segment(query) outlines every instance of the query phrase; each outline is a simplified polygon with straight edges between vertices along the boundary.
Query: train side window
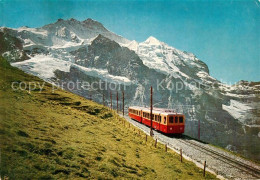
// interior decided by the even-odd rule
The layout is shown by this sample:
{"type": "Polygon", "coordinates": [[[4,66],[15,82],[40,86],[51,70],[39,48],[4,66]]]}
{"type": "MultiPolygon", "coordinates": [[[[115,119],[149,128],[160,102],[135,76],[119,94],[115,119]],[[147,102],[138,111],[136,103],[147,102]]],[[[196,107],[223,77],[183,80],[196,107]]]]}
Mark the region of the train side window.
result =
{"type": "Polygon", "coordinates": [[[161,116],[159,116],[159,120],[161,123],[161,116]]]}
{"type": "Polygon", "coordinates": [[[175,123],[178,123],[178,116],[175,116],[175,123]]]}
{"type": "Polygon", "coordinates": [[[169,119],[169,123],[174,123],[173,116],[170,116],[169,119]]]}
{"type": "Polygon", "coordinates": [[[183,123],[183,116],[180,116],[179,118],[179,122],[182,123],[183,123]]]}
{"type": "Polygon", "coordinates": [[[164,124],[166,124],[166,117],[164,117],[164,124]]]}

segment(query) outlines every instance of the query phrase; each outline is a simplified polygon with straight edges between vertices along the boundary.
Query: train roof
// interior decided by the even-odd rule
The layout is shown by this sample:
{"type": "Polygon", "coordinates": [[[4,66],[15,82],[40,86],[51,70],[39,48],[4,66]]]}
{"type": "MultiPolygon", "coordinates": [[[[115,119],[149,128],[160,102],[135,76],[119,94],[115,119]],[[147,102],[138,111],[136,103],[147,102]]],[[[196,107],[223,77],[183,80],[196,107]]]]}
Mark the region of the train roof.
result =
{"type": "MultiPolygon", "coordinates": [[[[155,108],[154,106],[153,111],[153,113],[156,113],[166,115],[174,115],[178,114],[179,115],[183,115],[182,113],[178,113],[172,109],[160,108],[155,108]]],[[[150,112],[150,108],[144,107],[135,106],[131,106],[128,108],[136,109],[148,112],[150,112]]]]}

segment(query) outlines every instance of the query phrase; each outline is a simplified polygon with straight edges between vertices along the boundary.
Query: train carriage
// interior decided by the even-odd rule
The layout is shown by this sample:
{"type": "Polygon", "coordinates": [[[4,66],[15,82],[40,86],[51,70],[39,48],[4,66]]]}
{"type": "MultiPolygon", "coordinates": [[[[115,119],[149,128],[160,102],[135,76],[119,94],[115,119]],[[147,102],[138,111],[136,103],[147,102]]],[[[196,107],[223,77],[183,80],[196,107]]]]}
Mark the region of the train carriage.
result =
{"type": "MultiPolygon", "coordinates": [[[[153,121],[152,124],[153,128],[164,133],[169,134],[180,134],[184,133],[185,127],[185,117],[183,114],[177,113],[172,110],[154,108],[152,112],[152,116],[153,121]]],[[[135,120],[150,127],[151,123],[150,114],[150,109],[136,106],[132,106],[134,107],[129,107],[128,113],[130,118],[135,120]]]]}

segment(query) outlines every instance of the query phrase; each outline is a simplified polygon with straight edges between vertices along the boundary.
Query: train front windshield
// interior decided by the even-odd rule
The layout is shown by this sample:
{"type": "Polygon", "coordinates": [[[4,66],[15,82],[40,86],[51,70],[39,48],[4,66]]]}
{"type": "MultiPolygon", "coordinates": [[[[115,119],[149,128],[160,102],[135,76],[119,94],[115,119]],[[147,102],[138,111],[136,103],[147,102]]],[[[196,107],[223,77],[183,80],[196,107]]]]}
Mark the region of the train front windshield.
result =
{"type": "Polygon", "coordinates": [[[184,117],[182,116],[169,116],[169,123],[171,124],[175,124],[184,123],[184,117]]]}

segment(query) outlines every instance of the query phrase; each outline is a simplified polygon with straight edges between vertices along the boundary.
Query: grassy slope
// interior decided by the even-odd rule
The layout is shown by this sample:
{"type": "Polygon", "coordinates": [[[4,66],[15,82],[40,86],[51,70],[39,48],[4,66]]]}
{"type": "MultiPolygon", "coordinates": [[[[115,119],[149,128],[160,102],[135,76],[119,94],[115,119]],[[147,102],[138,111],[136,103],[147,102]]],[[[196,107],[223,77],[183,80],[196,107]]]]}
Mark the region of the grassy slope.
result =
{"type": "MultiPolygon", "coordinates": [[[[179,156],[171,151],[164,153],[164,146],[159,144],[159,147],[153,148],[154,141],[150,138],[145,143],[145,135],[137,133],[138,131],[131,126],[129,129],[126,121],[127,129],[119,120],[120,118],[107,108],[66,91],[59,90],[54,93],[51,92],[51,85],[46,83],[45,88],[43,92],[35,91],[31,93],[27,91],[15,91],[11,89],[11,82],[16,81],[23,81],[27,82],[31,81],[43,83],[43,81],[34,76],[28,75],[17,69],[9,66],[0,56],[0,114],[1,124],[0,128],[1,142],[1,177],[6,176],[12,179],[34,179],[79,178],[88,177],[88,179],[110,179],[114,178],[155,179],[202,179],[202,170],[198,168],[192,163],[185,160],[183,164],[179,162],[179,156]]],[[[207,173],[206,178],[215,178],[215,176],[207,173]]]]}

